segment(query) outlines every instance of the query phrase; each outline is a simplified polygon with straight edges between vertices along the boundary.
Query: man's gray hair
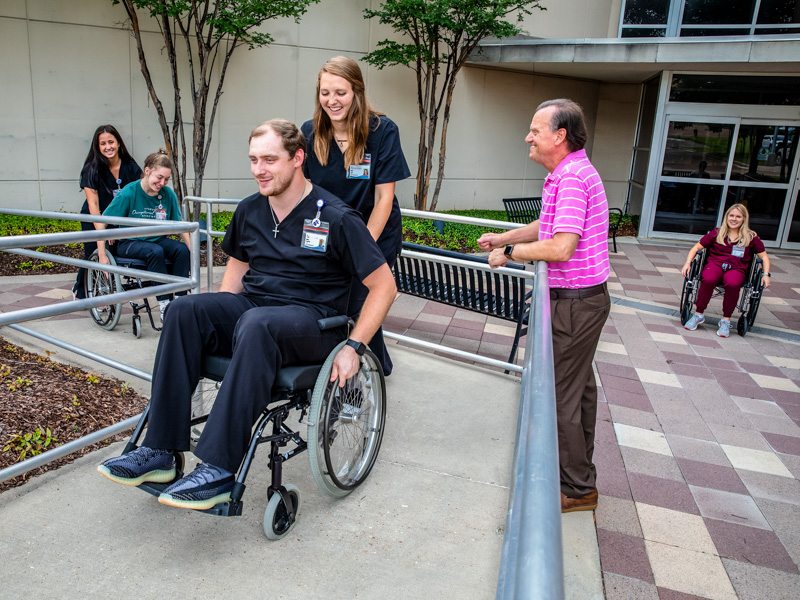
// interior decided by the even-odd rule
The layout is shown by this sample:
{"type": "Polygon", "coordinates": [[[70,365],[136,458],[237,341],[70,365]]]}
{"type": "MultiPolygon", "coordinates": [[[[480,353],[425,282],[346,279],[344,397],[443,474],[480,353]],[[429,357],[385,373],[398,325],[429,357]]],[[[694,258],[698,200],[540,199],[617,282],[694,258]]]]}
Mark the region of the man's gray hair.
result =
{"type": "Polygon", "coordinates": [[[537,107],[536,112],[551,106],[557,107],[551,118],[550,125],[551,131],[555,132],[562,128],[566,130],[566,138],[567,144],[571,152],[575,152],[584,148],[587,138],[585,119],[582,107],[574,101],[567,99],[554,99],[543,102],[537,107]]]}

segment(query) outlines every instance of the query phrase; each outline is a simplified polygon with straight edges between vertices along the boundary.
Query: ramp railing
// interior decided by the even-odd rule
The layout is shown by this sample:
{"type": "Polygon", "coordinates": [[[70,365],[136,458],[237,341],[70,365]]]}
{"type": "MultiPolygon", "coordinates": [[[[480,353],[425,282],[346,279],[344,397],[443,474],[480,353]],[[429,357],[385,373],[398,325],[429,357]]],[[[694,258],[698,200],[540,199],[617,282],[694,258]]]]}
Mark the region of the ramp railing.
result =
{"type": "MultiPolygon", "coordinates": [[[[107,265],[103,266],[104,271],[156,281],[164,283],[146,288],[151,295],[187,290],[199,291],[199,236],[197,223],[96,216],[83,214],[37,211],[0,208],[0,214],[123,225],[130,226],[122,229],[66,232],[0,237],[0,251],[86,268],[97,268],[99,263],[32,250],[25,248],[113,239],[126,239],[135,237],[189,233],[191,250],[191,276],[187,278],[107,265]]],[[[89,299],[62,302],[44,306],[0,313],[0,324],[110,367],[149,382],[152,374],[20,325],[20,322],[50,317],[99,306],[141,298],[142,290],[138,289],[89,299]]],[[[0,482],[6,481],[131,428],[137,423],[141,415],[136,415],[125,420],[47,451],[34,457],[0,470],[0,482]]]]}

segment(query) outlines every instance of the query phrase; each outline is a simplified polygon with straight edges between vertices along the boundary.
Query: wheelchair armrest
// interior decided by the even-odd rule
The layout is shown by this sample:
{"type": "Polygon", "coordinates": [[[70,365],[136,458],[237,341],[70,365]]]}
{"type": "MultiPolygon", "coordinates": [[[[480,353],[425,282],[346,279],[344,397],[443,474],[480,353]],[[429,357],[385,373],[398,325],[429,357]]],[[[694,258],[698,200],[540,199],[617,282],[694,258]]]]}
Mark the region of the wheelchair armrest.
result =
{"type": "Polygon", "coordinates": [[[317,322],[319,329],[322,331],[339,327],[347,325],[351,319],[345,315],[338,315],[336,316],[319,319],[317,322]]]}
{"type": "Polygon", "coordinates": [[[755,260],[756,264],[763,264],[763,259],[759,257],[756,257],[755,260]]]}

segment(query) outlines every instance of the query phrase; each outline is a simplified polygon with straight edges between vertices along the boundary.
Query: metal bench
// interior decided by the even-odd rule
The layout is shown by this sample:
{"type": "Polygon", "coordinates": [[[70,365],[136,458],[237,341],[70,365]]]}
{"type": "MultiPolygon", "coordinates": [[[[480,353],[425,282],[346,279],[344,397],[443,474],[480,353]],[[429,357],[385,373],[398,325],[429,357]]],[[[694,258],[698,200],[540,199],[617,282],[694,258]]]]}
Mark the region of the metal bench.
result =
{"type": "Polygon", "coordinates": [[[522,198],[504,198],[503,201],[507,216],[507,220],[511,222],[523,224],[528,224],[538,219],[541,211],[541,197],[524,197],[522,198]]]}
{"type": "MultiPolygon", "coordinates": [[[[525,289],[526,279],[495,271],[445,264],[436,261],[435,256],[451,258],[488,265],[487,258],[433,248],[403,241],[403,249],[431,255],[431,261],[401,253],[394,267],[395,280],[398,290],[408,294],[509,321],[515,322],[515,335],[508,361],[513,364],[521,336],[527,333],[527,323],[530,298],[525,289]]],[[[524,271],[522,266],[508,263],[507,267],[524,271]]]]}

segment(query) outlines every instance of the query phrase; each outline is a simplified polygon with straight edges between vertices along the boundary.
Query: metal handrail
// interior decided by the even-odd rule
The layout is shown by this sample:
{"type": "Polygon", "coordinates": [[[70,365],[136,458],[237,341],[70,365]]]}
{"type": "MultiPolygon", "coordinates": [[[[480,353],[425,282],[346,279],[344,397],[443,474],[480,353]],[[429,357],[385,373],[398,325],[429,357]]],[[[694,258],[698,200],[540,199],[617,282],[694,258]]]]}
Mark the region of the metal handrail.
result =
{"type": "Polygon", "coordinates": [[[500,599],[535,598],[558,600],[564,598],[564,592],[558,449],[555,396],[554,358],[552,343],[549,288],[546,263],[540,260],[536,266],[536,273],[529,325],[513,466],[513,476],[496,597],[500,599]]]}

